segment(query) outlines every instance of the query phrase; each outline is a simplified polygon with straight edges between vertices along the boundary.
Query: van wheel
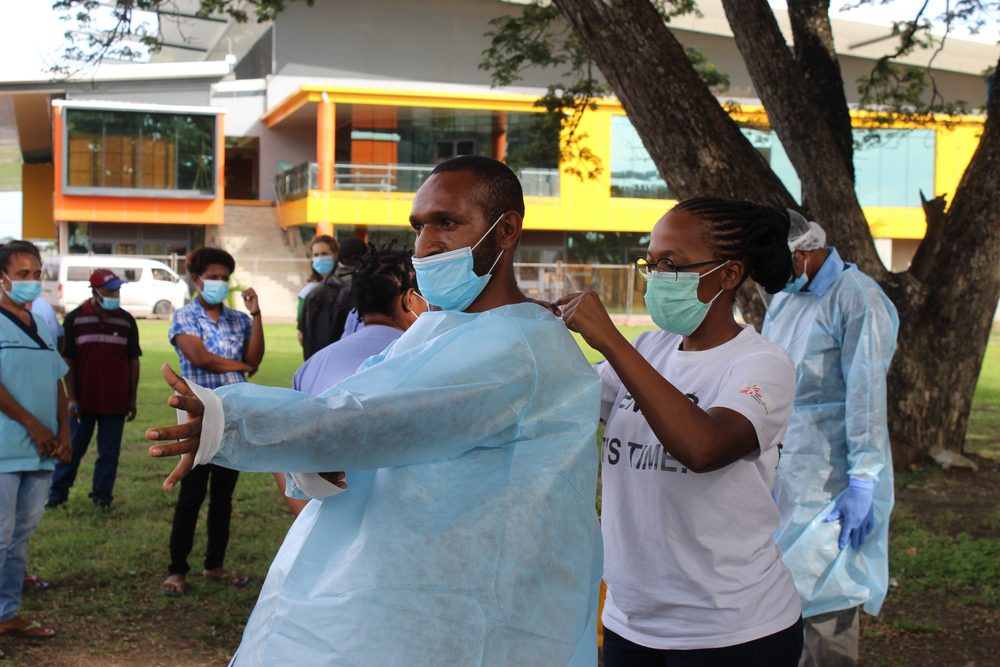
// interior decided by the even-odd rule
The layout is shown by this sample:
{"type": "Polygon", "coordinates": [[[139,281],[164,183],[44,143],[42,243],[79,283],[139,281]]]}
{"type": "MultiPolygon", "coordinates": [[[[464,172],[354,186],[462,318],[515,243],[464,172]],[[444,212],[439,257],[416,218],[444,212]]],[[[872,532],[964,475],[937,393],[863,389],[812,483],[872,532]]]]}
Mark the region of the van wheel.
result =
{"type": "Polygon", "coordinates": [[[171,303],[162,299],[154,305],[153,314],[159,317],[169,317],[173,314],[174,309],[171,303]]]}

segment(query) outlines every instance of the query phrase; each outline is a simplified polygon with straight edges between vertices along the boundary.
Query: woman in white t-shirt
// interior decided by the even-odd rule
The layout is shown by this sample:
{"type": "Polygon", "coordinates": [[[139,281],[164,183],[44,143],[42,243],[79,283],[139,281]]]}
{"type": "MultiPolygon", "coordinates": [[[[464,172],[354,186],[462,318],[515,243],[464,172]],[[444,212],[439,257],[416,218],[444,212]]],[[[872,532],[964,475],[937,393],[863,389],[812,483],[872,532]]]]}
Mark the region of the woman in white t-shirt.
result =
{"type": "Polygon", "coordinates": [[[597,368],[603,380],[602,516],[607,594],[603,615],[605,667],[668,665],[797,665],[803,641],[799,597],[773,538],[779,516],[770,495],[779,456],[779,445],[790,417],[795,387],[794,367],[783,351],[734,319],[734,293],[748,275],[772,294],[784,287],[793,273],[787,242],[789,220],[783,210],[738,201],[700,198],[682,201],[653,227],[646,259],[637,261],[639,272],[648,281],[645,300],[653,320],[661,330],[643,333],[631,344],[618,332],[596,293],[583,291],[560,299],[565,323],[608,359],[597,368]]]}

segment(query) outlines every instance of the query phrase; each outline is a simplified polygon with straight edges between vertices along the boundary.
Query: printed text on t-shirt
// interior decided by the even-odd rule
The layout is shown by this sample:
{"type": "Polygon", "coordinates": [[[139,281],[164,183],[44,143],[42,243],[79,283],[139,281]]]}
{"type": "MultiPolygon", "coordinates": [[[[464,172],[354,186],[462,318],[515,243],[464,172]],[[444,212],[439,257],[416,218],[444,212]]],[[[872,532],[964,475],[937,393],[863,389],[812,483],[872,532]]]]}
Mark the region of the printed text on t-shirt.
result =
{"type": "Polygon", "coordinates": [[[688,470],[666,451],[660,443],[639,443],[628,441],[623,444],[618,438],[603,437],[602,442],[604,459],[608,465],[618,465],[623,456],[628,457],[628,467],[638,470],[659,470],[665,472],[677,472],[686,474],[688,470]]]}

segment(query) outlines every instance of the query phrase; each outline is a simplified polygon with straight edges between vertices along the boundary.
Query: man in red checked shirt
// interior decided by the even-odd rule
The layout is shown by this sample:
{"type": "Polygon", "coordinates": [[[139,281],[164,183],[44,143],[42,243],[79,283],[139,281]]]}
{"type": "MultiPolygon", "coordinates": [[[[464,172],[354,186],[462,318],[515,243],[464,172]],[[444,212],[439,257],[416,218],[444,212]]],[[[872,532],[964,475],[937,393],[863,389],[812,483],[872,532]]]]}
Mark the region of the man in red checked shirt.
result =
{"type": "Polygon", "coordinates": [[[54,508],[66,503],[80,464],[96,428],[98,455],[95,465],[92,490],[89,496],[95,505],[102,509],[111,509],[124,423],[135,419],[140,350],[137,324],[132,316],[120,307],[120,290],[124,282],[109,269],[97,269],[90,276],[93,297],[68,314],[64,319],[65,339],[63,355],[70,369],[65,379],[71,414],[77,418],[72,439],[72,460],[67,463],[59,463],[55,469],[47,507],[54,508]]]}

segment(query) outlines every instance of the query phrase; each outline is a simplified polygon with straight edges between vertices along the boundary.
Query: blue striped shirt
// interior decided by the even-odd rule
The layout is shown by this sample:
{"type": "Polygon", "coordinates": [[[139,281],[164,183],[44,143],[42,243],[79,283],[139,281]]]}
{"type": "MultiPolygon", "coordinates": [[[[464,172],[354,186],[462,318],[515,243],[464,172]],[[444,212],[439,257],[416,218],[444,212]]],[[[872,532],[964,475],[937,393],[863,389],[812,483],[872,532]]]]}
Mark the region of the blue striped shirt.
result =
{"type": "Polygon", "coordinates": [[[252,322],[248,315],[223,305],[218,322],[209,317],[199,300],[196,299],[174,313],[168,336],[178,355],[183,376],[207,388],[214,389],[219,387],[246,381],[244,374],[240,372],[217,373],[195,366],[183,353],[174,340],[180,334],[196,336],[201,339],[206,350],[213,354],[228,359],[242,361],[247,343],[251,332],[252,322]]]}

